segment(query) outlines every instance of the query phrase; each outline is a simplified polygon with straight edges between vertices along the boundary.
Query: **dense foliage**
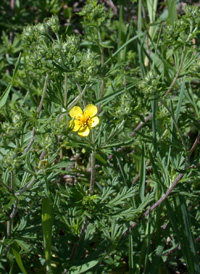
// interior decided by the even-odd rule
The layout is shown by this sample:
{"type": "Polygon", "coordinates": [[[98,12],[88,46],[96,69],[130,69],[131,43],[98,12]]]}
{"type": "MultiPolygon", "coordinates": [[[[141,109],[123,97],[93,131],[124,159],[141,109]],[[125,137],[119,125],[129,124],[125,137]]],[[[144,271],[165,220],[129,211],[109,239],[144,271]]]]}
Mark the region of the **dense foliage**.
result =
{"type": "Polygon", "coordinates": [[[199,31],[200,27],[200,9],[195,3],[191,5],[172,0],[162,3],[156,0],[138,1],[40,1],[10,1],[3,0],[0,9],[1,40],[0,49],[0,121],[0,176],[0,259],[0,273],[18,274],[51,273],[128,273],[132,274],[179,273],[200,274],[199,258],[200,254],[200,178],[199,174],[200,160],[199,148],[200,112],[200,49],[199,31]]]}

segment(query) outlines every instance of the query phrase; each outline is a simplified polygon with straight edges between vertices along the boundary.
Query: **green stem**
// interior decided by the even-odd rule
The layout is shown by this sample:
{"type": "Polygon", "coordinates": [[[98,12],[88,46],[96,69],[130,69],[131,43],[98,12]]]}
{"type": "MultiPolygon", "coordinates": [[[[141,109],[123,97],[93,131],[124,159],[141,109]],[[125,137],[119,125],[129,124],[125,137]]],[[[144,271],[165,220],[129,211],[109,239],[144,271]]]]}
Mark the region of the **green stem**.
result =
{"type": "Polygon", "coordinates": [[[67,79],[67,75],[68,74],[64,73],[64,108],[66,108],[67,104],[67,94],[68,90],[67,79]]]}
{"type": "MultiPolygon", "coordinates": [[[[76,83],[77,87],[81,96],[82,95],[83,98],[83,103],[85,108],[86,107],[86,100],[85,99],[82,88],[81,87],[79,83],[76,83]],[[83,94],[83,95],[82,94],[83,94]]],[[[84,88],[85,89],[85,88],[84,88]]]]}
{"type": "Polygon", "coordinates": [[[91,169],[90,184],[90,195],[92,195],[94,190],[95,176],[95,154],[96,154],[95,150],[93,150],[90,156],[91,165],[91,169]]]}
{"type": "MultiPolygon", "coordinates": [[[[102,41],[101,34],[100,30],[98,30],[99,44],[100,53],[101,57],[101,67],[103,67],[105,62],[104,57],[104,50],[102,46],[101,45],[102,41]]],[[[105,82],[104,78],[103,76],[101,86],[99,99],[101,99],[102,98],[104,94],[105,82]]],[[[100,112],[101,104],[98,107],[98,112],[100,112]]]]}
{"type": "MultiPolygon", "coordinates": [[[[17,212],[18,208],[18,199],[15,195],[15,201],[13,205],[12,211],[9,216],[9,220],[7,222],[7,238],[11,238],[12,234],[12,228],[13,220],[17,212]]],[[[12,191],[13,193],[14,189],[14,174],[12,170],[11,175],[11,179],[10,188],[12,191]]],[[[5,247],[4,254],[6,254],[10,246],[9,244],[5,247]]]]}
{"type": "Polygon", "coordinates": [[[44,85],[41,99],[40,103],[37,110],[37,113],[40,114],[42,107],[43,103],[47,88],[47,84],[49,76],[50,75],[46,74],[44,85]]]}
{"type": "MultiPolygon", "coordinates": [[[[92,195],[94,190],[95,176],[95,157],[96,151],[93,149],[90,155],[91,170],[90,183],[90,187],[89,194],[92,195]]],[[[83,236],[88,224],[88,218],[89,217],[85,216],[85,219],[81,228],[80,235],[78,240],[74,245],[70,258],[71,261],[73,261],[75,254],[79,245],[80,241],[83,236]]],[[[90,140],[93,145],[93,140],[92,131],[90,135],[90,140]]],[[[88,212],[90,212],[90,208],[89,207],[88,212]]]]}
{"type": "Polygon", "coordinates": [[[101,57],[101,65],[103,68],[104,64],[104,50],[102,46],[101,45],[102,41],[101,34],[100,30],[98,30],[99,44],[100,53],[101,57]]]}
{"type": "Polygon", "coordinates": [[[184,60],[186,47],[184,45],[183,49],[180,62],[178,70],[168,90],[165,92],[164,96],[167,96],[170,92],[175,84],[180,74],[183,63],[184,60]]]}
{"type": "MultiPolygon", "coordinates": [[[[69,110],[74,106],[75,106],[78,101],[83,97],[88,85],[86,84],[84,88],[80,94],[68,105],[67,109],[69,110]]],[[[80,87],[78,86],[77,86],[78,88],[80,87]]]]}

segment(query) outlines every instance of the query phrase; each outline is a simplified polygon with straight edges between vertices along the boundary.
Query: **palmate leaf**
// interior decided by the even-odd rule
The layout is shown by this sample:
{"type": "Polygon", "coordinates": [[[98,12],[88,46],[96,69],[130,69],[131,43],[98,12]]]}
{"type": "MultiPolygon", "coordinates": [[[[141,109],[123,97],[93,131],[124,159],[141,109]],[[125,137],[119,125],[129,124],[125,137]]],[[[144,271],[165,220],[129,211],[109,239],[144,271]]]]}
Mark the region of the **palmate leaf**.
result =
{"type": "Polygon", "coordinates": [[[53,102],[60,105],[63,105],[63,97],[61,93],[61,90],[54,90],[50,88],[49,88],[47,93],[46,100],[50,101],[48,102],[53,102]]]}
{"type": "Polygon", "coordinates": [[[120,205],[122,205],[127,199],[131,198],[137,193],[137,189],[136,187],[132,187],[128,189],[127,187],[124,187],[112,200],[108,201],[107,206],[110,207],[114,207],[120,205]]]}
{"type": "Polygon", "coordinates": [[[100,225],[102,226],[102,231],[107,240],[109,240],[114,243],[117,240],[115,239],[120,239],[124,229],[124,226],[122,224],[118,224],[118,220],[111,218],[109,221],[105,219],[100,221],[100,225]]]}

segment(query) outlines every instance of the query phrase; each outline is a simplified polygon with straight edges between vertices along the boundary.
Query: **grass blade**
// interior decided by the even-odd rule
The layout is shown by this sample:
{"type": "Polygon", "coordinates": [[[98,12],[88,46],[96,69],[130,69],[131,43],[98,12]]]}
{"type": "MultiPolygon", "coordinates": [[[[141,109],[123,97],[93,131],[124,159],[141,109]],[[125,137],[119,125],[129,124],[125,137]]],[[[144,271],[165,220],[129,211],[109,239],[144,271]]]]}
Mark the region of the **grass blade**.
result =
{"type": "Polygon", "coordinates": [[[51,253],[52,239],[52,235],[53,217],[53,210],[50,199],[48,198],[43,198],[42,205],[42,225],[44,242],[45,252],[45,257],[47,266],[46,268],[48,273],[51,273],[51,253]]]}
{"type": "Polygon", "coordinates": [[[143,145],[142,150],[141,166],[140,172],[141,176],[140,177],[139,192],[140,198],[142,202],[144,201],[145,193],[145,188],[146,172],[145,157],[145,150],[143,145]]]}
{"type": "Polygon", "coordinates": [[[22,261],[21,256],[19,252],[19,248],[17,243],[16,242],[12,244],[12,252],[15,257],[15,259],[20,269],[24,274],[28,274],[25,269],[22,261]]]}
{"type": "Polygon", "coordinates": [[[134,269],[133,253],[133,236],[131,230],[129,233],[129,274],[135,274],[134,269]]]}

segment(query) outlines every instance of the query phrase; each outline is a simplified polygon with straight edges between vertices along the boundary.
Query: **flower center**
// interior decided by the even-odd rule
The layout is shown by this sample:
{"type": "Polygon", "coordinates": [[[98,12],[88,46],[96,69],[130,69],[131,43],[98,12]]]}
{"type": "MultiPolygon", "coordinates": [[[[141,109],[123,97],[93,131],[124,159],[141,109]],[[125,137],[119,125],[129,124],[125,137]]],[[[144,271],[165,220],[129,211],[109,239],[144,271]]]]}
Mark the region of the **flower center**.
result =
{"type": "Polygon", "coordinates": [[[78,117],[79,123],[79,125],[83,127],[91,125],[90,124],[90,118],[91,120],[90,116],[86,115],[84,113],[78,117]]]}

